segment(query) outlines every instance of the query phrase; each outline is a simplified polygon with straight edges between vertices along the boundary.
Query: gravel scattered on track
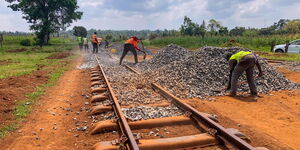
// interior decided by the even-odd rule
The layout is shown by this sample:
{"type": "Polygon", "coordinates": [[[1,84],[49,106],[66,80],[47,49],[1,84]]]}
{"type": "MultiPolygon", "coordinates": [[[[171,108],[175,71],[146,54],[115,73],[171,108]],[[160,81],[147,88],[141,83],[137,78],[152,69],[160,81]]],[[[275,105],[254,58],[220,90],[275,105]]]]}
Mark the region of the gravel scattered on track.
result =
{"type": "Polygon", "coordinates": [[[140,106],[129,108],[124,108],[122,109],[124,114],[130,119],[134,121],[151,119],[158,118],[169,117],[183,115],[183,112],[177,107],[173,105],[171,105],[167,107],[152,107],[140,106]]]}

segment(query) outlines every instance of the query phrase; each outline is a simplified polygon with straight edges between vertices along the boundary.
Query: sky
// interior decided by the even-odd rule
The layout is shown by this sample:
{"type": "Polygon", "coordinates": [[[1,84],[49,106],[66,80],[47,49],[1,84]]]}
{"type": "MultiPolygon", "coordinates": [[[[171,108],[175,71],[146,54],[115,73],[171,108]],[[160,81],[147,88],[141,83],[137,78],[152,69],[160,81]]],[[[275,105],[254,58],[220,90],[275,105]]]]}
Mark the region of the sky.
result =
{"type": "MultiPolygon", "coordinates": [[[[179,29],[183,21],[184,16],[188,16],[195,22],[201,24],[204,19],[207,23],[211,19],[215,19],[221,22],[223,26],[229,27],[229,29],[239,26],[258,28],[269,26],[280,19],[296,19],[300,17],[300,0],[78,0],[79,10],[84,13],[81,20],[73,23],[69,29],[75,26],[83,26],[89,29],[99,29],[104,30],[108,29],[117,30],[139,30],[148,29],[152,30],[161,29],[179,29]]],[[[26,23],[26,20],[22,19],[22,13],[13,11],[9,8],[7,8],[8,3],[3,0],[0,0],[0,31],[21,31],[28,32],[30,24],[26,23]]]]}

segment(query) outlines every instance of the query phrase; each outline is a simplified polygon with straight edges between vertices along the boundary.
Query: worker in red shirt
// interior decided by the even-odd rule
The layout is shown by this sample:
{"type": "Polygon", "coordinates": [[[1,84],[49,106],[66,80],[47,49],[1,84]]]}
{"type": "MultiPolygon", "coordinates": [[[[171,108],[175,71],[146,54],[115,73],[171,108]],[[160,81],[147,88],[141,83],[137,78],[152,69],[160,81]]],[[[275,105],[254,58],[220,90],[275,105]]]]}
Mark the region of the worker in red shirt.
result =
{"type": "Polygon", "coordinates": [[[139,41],[137,37],[134,36],[132,37],[125,42],[124,47],[123,53],[120,59],[120,66],[122,63],[123,59],[126,55],[129,52],[127,51],[131,51],[133,53],[135,61],[135,64],[138,63],[137,51],[135,50],[141,51],[141,49],[137,47],[138,41],[139,41]]]}

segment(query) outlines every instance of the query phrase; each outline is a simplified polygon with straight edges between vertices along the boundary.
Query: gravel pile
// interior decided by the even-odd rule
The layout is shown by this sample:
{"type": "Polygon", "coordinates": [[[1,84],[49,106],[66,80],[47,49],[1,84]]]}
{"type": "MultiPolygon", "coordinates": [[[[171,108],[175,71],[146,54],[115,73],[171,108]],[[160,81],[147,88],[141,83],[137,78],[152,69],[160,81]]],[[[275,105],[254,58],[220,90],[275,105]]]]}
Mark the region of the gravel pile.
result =
{"type": "Polygon", "coordinates": [[[169,117],[183,115],[183,113],[180,109],[173,105],[171,105],[167,107],[149,107],[141,106],[130,108],[124,108],[122,109],[124,114],[130,119],[134,121],[140,120],[144,120],[158,118],[169,117]]]}
{"type": "Polygon", "coordinates": [[[84,61],[81,65],[76,68],[81,69],[86,69],[95,67],[97,64],[97,62],[96,62],[93,54],[91,53],[85,53],[84,56],[84,61]]]}
{"type": "MultiPolygon", "coordinates": [[[[172,58],[166,61],[171,55],[167,52],[167,57],[161,56],[166,53],[160,53],[153,58],[154,61],[150,62],[148,68],[152,68],[142,75],[149,80],[153,79],[154,82],[157,82],[163,86],[168,88],[179,97],[184,98],[198,97],[203,98],[207,96],[217,96],[226,94],[223,89],[227,85],[229,72],[227,63],[225,56],[229,53],[233,53],[246,49],[237,47],[229,48],[204,47],[193,53],[192,52],[184,56],[182,56],[185,52],[173,55],[178,56],[176,61],[172,58]],[[165,64],[165,62],[172,62],[164,66],[157,68],[151,66],[165,64]]],[[[279,73],[263,59],[259,58],[264,74],[263,78],[256,78],[256,84],[259,92],[264,93],[275,90],[290,90],[300,88],[299,85],[288,80],[281,74],[279,73]]],[[[247,92],[249,89],[246,82],[240,85],[239,91],[247,92]]],[[[245,73],[240,79],[240,81],[247,81],[246,80],[245,73]]],[[[255,76],[257,76],[258,72],[256,68],[255,72],[255,76]]],[[[142,67],[146,68],[147,63],[142,67]]],[[[176,53],[177,51],[172,51],[176,53]]]]}
{"type": "Polygon", "coordinates": [[[156,54],[153,57],[153,58],[147,61],[145,61],[137,65],[137,67],[141,68],[143,70],[150,71],[153,69],[159,68],[163,66],[167,65],[173,62],[179,61],[188,56],[190,53],[189,51],[181,47],[174,44],[171,44],[161,50],[156,54]]]}

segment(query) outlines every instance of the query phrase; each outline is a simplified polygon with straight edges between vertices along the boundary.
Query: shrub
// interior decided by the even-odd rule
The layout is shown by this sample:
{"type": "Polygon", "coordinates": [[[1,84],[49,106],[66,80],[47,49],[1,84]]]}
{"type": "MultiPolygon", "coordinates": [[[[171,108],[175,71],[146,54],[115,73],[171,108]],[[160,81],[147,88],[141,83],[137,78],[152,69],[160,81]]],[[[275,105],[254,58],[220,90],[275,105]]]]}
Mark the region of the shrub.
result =
{"type": "Polygon", "coordinates": [[[23,40],[19,43],[23,46],[31,46],[32,44],[31,40],[29,39],[25,39],[23,40]]]}

